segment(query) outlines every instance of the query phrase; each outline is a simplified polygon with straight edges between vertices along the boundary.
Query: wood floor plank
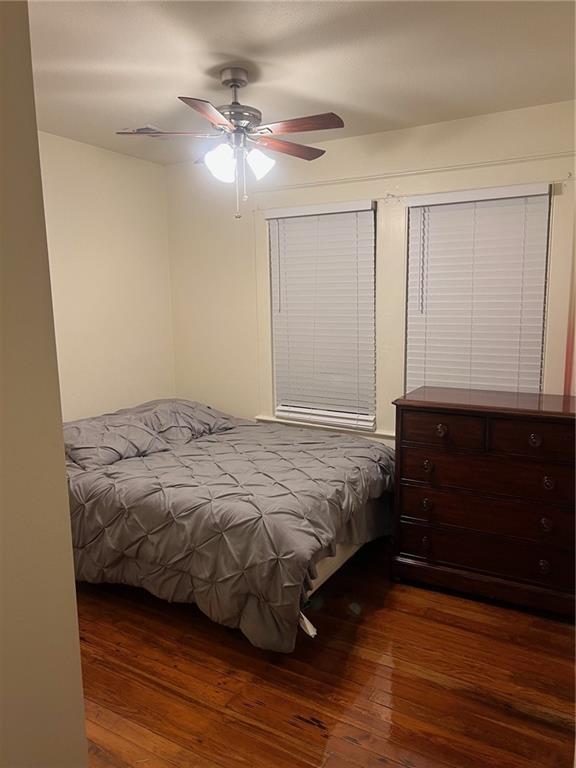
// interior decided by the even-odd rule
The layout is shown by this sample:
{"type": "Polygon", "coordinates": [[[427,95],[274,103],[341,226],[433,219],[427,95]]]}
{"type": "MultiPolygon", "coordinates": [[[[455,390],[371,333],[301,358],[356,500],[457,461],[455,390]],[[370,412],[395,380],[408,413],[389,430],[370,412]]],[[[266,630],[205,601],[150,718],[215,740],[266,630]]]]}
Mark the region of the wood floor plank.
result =
{"type": "MultiPolygon", "coordinates": [[[[182,747],[176,743],[155,732],[140,726],[136,723],[117,714],[97,704],[90,699],[86,699],[86,722],[88,738],[96,745],[112,754],[116,753],[122,755],[127,749],[126,745],[119,743],[117,739],[140,748],[144,745],[148,758],[152,756],[162,761],[162,765],[173,766],[180,768],[222,768],[219,764],[182,747]]],[[[151,768],[145,764],[143,768],[151,768]]]]}
{"type": "MultiPolygon", "coordinates": [[[[140,745],[128,740],[117,734],[106,729],[94,722],[86,721],[86,731],[91,753],[97,757],[96,763],[107,760],[123,768],[134,768],[138,766],[145,768],[175,768],[174,763],[162,759],[140,745]]],[[[188,763],[192,766],[192,754],[188,763]]]]}
{"type": "Polygon", "coordinates": [[[294,654],[280,655],[254,649],[238,632],[211,623],[195,606],[166,604],[141,591],[121,587],[78,585],[78,602],[91,768],[383,768],[571,768],[573,755],[574,635],[568,624],[480,602],[403,585],[391,585],[382,577],[381,552],[375,546],[357,556],[327,583],[306,611],[319,630],[316,640],[300,635],[294,654]]]}

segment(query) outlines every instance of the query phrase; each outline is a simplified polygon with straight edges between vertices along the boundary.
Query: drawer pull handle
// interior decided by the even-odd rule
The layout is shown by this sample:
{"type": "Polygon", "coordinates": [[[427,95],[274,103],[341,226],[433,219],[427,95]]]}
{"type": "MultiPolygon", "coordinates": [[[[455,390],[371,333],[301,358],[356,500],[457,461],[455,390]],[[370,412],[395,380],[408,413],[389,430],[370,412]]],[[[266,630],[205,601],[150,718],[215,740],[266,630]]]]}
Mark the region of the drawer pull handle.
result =
{"type": "Polygon", "coordinates": [[[443,438],[447,436],[449,431],[449,429],[447,425],[440,423],[435,426],[435,431],[437,436],[441,438],[443,438]]]}
{"type": "Polygon", "coordinates": [[[432,510],[433,506],[433,504],[431,500],[427,497],[426,497],[422,499],[421,503],[421,507],[423,511],[427,512],[432,510]]]}
{"type": "Polygon", "coordinates": [[[546,575],[550,574],[551,570],[551,567],[550,562],[544,559],[540,559],[538,565],[539,570],[542,575],[546,575]]]}
{"type": "Polygon", "coordinates": [[[530,446],[534,448],[536,448],[541,447],[543,440],[541,436],[536,433],[531,433],[529,436],[528,441],[530,446]]]}
{"type": "Polygon", "coordinates": [[[422,549],[427,552],[429,550],[430,546],[430,540],[428,536],[423,536],[422,539],[421,543],[422,545],[422,549]]]}
{"type": "Polygon", "coordinates": [[[550,491],[554,490],[556,485],[556,483],[554,479],[546,475],[543,479],[543,486],[545,490],[550,491]]]}
{"type": "Polygon", "coordinates": [[[546,517],[542,517],[539,522],[539,526],[542,532],[548,533],[552,531],[553,527],[552,521],[548,518],[546,517]]]}
{"type": "Polygon", "coordinates": [[[423,469],[426,474],[430,475],[434,470],[434,463],[429,460],[430,459],[425,459],[423,462],[423,469]]]}

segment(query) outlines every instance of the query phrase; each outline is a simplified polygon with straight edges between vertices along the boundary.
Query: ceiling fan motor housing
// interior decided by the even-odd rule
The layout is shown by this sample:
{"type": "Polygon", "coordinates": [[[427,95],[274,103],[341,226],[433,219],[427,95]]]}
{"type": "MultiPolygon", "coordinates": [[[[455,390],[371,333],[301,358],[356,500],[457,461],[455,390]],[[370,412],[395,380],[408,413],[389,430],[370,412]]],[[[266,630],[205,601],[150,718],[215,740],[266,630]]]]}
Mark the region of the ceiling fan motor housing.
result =
{"type": "Polygon", "coordinates": [[[246,130],[250,130],[261,124],[262,120],[262,113],[257,109],[251,106],[239,104],[237,101],[227,105],[218,106],[217,109],[221,113],[238,128],[242,128],[246,130]]]}

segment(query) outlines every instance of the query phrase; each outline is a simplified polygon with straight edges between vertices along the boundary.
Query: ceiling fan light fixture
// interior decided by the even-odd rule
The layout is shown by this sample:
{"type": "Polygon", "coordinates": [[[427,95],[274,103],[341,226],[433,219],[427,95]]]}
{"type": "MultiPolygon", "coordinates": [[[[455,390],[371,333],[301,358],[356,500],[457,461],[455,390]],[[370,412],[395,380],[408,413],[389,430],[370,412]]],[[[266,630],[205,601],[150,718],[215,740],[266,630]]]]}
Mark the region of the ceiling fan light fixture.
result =
{"type": "Polygon", "coordinates": [[[273,168],[276,163],[276,161],[268,156],[258,149],[251,149],[247,155],[247,162],[250,168],[257,180],[262,179],[273,168]]]}
{"type": "Polygon", "coordinates": [[[234,151],[228,143],[222,143],[206,153],[204,159],[206,165],[214,177],[218,180],[227,183],[233,183],[236,179],[236,160],[234,151]]]}

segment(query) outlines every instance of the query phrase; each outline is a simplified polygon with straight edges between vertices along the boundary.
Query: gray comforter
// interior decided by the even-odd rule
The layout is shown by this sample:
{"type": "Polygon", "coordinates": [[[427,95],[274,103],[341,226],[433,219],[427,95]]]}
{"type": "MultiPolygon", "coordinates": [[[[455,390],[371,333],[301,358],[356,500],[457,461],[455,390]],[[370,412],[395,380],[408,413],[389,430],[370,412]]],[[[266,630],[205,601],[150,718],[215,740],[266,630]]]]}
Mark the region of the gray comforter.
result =
{"type": "Polygon", "coordinates": [[[105,416],[64,425],[76,573],[78,580],[119,583],[143,587],[162,599],[194,603],[214,621],[239,628],[255,646],[289,653],[294,647],[302,599],[318,560],[332,553],[339,542],[362,544],[382,534],[388,523],[388,501],[393,465],[392,450],[378,443],[339,433],[234,419],[200,404],[179,400],[157,401],[105,416]]]}

